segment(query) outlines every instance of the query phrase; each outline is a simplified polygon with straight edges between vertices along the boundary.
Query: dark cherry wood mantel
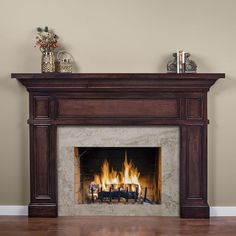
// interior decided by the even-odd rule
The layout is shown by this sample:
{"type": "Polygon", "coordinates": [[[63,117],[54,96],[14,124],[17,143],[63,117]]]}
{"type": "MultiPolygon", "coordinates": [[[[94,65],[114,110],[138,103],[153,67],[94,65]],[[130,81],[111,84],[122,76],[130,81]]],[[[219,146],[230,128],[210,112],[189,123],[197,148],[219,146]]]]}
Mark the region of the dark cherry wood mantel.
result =
{"type": "Polygon", "coordinates": [[[16,78],[26,87],[29,92],[30,105],[29,110],[30,140],[30,178],[31,200],[29,206],[29,216],[44,217],[57,217],[57,209],[57,126],[62,125],[162,125],[180,126],[180,216],[186,218],[209,218],[209,208],[207,200],[207,127],[208,123],[207,114],[207,92],[217,79],[226,77],[224,73],[178,74],[152,73],[138,74],[133,73],[127,74],[118,73],[106,74],[68,74],[50,73],[48,74],[12,74],[11,78],[16,78]]]}

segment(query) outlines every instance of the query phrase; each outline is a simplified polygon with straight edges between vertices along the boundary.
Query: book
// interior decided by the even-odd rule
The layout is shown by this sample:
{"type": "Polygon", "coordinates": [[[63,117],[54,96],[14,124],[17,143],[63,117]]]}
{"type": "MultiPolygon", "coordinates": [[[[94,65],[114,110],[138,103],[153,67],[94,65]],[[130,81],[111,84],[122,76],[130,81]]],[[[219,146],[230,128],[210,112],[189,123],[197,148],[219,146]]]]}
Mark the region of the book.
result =
{"type": "Polygon", "coordinates": [[[184,73],[185,71],[185,55],[186,53],[182,50],[177,50],[177,73],[184,73]]]}

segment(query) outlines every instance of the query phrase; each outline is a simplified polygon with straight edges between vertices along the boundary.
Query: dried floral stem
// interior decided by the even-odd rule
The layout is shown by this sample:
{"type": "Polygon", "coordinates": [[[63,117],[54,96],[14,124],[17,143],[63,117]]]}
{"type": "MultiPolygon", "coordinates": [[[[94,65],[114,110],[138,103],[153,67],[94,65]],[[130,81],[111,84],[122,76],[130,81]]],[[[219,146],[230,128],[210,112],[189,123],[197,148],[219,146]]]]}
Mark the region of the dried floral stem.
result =
{"type": "Polygon", "coordinates": [[[35,47],[38,47],[40,50],[42,52],[46,50],[53,50],[53,49],[58,47],[57,41],[58,37],[52,30],[49,30],[47,26],[44,28],[38,27],[37,30],[38,33],[36,37],[36,42],[35,47]]]}

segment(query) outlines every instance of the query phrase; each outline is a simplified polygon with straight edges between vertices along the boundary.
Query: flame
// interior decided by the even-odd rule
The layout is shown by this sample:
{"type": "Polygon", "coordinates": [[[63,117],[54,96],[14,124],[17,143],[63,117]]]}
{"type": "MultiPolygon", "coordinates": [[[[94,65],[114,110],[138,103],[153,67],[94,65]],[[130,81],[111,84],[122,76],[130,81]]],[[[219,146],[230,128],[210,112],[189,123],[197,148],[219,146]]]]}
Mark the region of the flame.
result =
{"type": "Polygon", "coordinates": [[[106,159],[103,163],[101,169],[101,175],[94,175],[94,181],[92,182],[102,187],[103,192],[104,191],[109,191],[110,188],[116,189],[120,188],[121,190],[124,189],[128,188],[132,191],[136,191],[136,188],[138,188],[138,192],[140,193],[141,187],[139,179],[140,173],[133,163],[132,161],[128,162],[127,153],[126,151],[125,154],[125,159],[123,165],[122,171],[118,173],[117,171],[113,170],[113,167],[110,172],[110,168],[109,163],[106,159]]]}

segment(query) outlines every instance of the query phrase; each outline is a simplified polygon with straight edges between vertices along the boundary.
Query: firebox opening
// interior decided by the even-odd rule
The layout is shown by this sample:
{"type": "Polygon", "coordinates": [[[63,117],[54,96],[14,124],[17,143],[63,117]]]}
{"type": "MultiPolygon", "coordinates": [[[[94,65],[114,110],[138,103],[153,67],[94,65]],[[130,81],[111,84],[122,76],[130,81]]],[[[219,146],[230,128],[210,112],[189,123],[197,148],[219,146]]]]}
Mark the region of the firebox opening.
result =
{"type": "Polygon", "coordinates": [[[145,147],[121,147],[117,148],[111,147],[74,147],[75,155],[75,172],[75,202],[79,204],[91,204],[96,203],[101,204],[105,203],[116,204],[161,204],[161,148],[145,147]]]}

